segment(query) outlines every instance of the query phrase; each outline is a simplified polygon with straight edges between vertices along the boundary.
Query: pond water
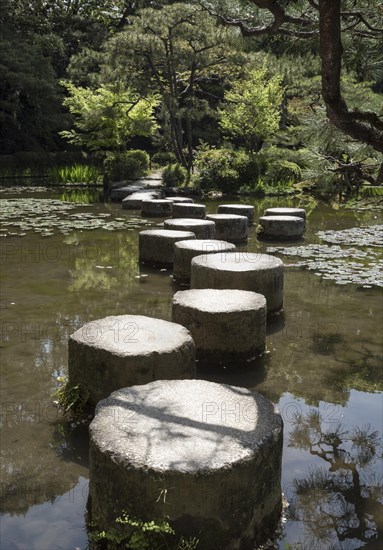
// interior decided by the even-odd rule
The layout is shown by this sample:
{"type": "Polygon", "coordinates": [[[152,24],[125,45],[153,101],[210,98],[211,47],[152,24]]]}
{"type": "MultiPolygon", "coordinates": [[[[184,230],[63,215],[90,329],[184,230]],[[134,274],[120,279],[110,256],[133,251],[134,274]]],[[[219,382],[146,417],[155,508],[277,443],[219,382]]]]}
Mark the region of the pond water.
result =
{"type": "MultiPolygon", "coordinates": [[[[333,232],[382,224],[382,216],[378,210],[353,211],[333,208],[310,201],[271,199],[260,201],[251,199],[260,215],[266,207],[287,205],[308,207],[308,227],[304,241],[292,244],[259,242],[252,227],[247,250],[260,252],[272,248],[286,262],[284,314],[274,318],[268,327],[267,352],[253,367],[230,370],[204,367],[198,370],[198,378],[254,388],[278,404],[284,420],[283,489],[286,505],[279,538],[274,543],[276,548],[344,549],[375,548],[383,538],[382,404],[382,295],[377,264],[383,258],[376,227],[365,232],[373,239],[363,240],[360,230],[334,237],[333,232]],[[324,244],[307,253],[299,251],[290,256],[287,248],[324,244]],[[321,240],[318,231],[324,232],[330,240],[321,240]],[[325,270],[328,259],[331,269],[325,270]]],[[[83,550],[88,546],[84,520],[88,485],[88,443],[87,428],[63,423],[50,395],[57,386],[57,378],[67,370],[67,343],[69,335],[86,322],[109,315],[142,314],[170,320],[172,296],[178,287],[172,283],[171,273],[138,266],[138,230],[158,224],[161,220],[143,220],[134,213],[121,210],[120,204],[82,206],[58,202],[58,196],[42,188],[22,190],[8,189],[1,192],[4,223],[1,233],[2,285],[1,289],[2,369],[1,394],[1,550],[83,550]]],[[[222,200],[208,202],[208,211],[213,212],[222,200]]]]}

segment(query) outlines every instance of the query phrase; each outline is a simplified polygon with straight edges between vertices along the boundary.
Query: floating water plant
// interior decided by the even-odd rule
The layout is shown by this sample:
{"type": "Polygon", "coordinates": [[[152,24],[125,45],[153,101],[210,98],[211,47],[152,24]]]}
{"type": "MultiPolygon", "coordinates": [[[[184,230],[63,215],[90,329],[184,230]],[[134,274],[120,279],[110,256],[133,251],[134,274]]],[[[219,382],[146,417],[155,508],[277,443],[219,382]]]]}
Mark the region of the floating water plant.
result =
{"type": "Polygon", "coordinates": [[[32,230],[44,236],[51,236],[56,229],[63,234],[67,234],[75,230],[90,230],[101,229],[112,231],[139,227],[147,224],[146,220],[135,218],[113,218],[110,213],[99,213],[93,210],[91,205],[74,203],[53,199],[17,198],[13,199],[2,199],[0,217],[2,228],[1,236],[24,236],[26,231],[32,230]]]}
{"type": "Polygon", "coordinates": [[[383,245],[383,225],[373,225],[365,227],[356,227],[340,231],[332,230],[318,232],[317,234],[324,242],[335,243],[331,246],[323,244],[313,244],[305,246],[291,247],[268,247],[267,252],[299,257],[300,261],[288,264],[291,267],[305,268],[314,271],[324,279],[333,281],[339,285],[354,284],[366,288],[374,286],[383,287],[383,279],[382,272],[383,264],[382,253],[378,250],[373,250],[383,245]]]}

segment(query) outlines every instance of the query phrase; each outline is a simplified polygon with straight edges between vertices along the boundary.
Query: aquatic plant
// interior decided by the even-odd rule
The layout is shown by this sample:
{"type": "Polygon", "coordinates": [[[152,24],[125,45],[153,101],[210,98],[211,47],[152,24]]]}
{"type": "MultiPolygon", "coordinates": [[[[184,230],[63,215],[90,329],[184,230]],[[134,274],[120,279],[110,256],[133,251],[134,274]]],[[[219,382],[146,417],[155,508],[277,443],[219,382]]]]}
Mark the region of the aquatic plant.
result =
{"type": "Polygon", "coordinates": [[[82,416],[86,411],[87,405],[89,398],[89,392],[78,385],[72,386],[66,376],[61,376],[57,378],[59,385],[51,396],[57,401],[59,406],[65,414],[73,414],[76,416],[82,416]]]}
{"type": "Polygon", "coordinates": [[[162,549],[167,550],[193,550],[197,549],[199,543],[198,539],[194,538],[185,539],[184,537],[179,538],[175,543],[169,540],[177,535],[166,519],[151,521],[143,521],[124,512],[121,517],[119,517],[115,520],[117,525],[126,527],[129,533],[124,532],[116,527],[106,531],[91,531],[89,538],[99,548],[110,550],[158,550],[162,549]]]}
{"type": "Polygon", "coordinates": [[[62,167],[55,167],[50,169],[47,176],[56,183],[88,184],[101,182],[102,176],[100,169],[92,165],[74,164],[74,165],[62,167]]]}

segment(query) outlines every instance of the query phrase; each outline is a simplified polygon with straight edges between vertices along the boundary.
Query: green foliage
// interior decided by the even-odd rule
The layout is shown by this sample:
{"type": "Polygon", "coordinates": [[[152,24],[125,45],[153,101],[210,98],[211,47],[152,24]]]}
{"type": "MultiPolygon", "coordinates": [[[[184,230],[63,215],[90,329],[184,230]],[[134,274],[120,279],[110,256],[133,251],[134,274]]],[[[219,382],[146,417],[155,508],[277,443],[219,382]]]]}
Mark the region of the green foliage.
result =
{"type": "Polygon", "coordinates": [[[278,130],[281,116],[281,108],[284,90],[279,76],[270,76],[265,68],[250,70],[245,78],[233,81],[230,90],[225,93],[225,103],[220,112],[220,126],[225,134],[242,140],[246,143],[249,150],[258,150],[261,143],[272,136],[278,130]]]}
{"type": "Polygon", "coordinates": [[[360,195],[362,198],[371,197],[383,197],[383,186],[363,186],[360,190],[360,195]]]}
{"type": "Polygon", "coordinates": [[[149,156],[145,151],[139,150],[132,150],[121,153],[109,153],[104,161],[104,168],[105,172],[109,177],[110,181],[120,181],[126,179],[135,179],[144,175],[147,174],[149,167],[149,156]]]}
{"type": "Polygon", "coordinates": [[[186,169],[178,163],[173,163],[175,164],[168,165],[164,170],[162,174],[162,180],[165,186],[172,187],[184,185],[187,180],[188,174],[186,169]]]}
{"type": "Polygon", "coordinates": [[[76,87],[73,83],[65,82],[64,85],[70,95],[64,100],[64,104],[75,117],[74,129],[60,132],[61,136],[65,138],[71,143],[85,147],[90,150],[124,150],[130,139],[134,136],[149,136],[154,133],[157,127],[154,117],[153,112],[159,101],[158,97],[153,94],[142,97],[131,89],[125,89],[120,86],[110,87],[101,87],[94,91],[89,88],[76,87]]]}
{"type": "Polygon", "coordinates": [[[101,176],[101,172],[97,167],[89,165],[77,164],[70,166],[51,168],[48,172],[48,176],[56,183],[66,183],[87,184],[100,182],[101,176]]]}
{"type": "Polygon", "coordinates": [[[55,76],[51,61],[41,50],[40,44],[24,35],[17,35],[13,29],[7,27],[0,21],[0,49],[1,53],[0,68],[1,75],[0,84],[0,149],[2,153],[9,154],[24,150],[54,149],[59,141],[56,137],[58,130],[66,125],[66,118],[61,111],[61,104],[63,96],[55,76]]]}
{"type": "Polygon", "coordinates": [[[212,87],[217,83],[221,84],[227,76],[233,72],[233,68],[247,57],[238,53],[236,33],[231,29],[217,24],[214,18],[210,17],[198,6],[188,3],[180,2],[164,6],[161,10],[150,8],[141,10],[139,14],[129,19],[131,23],[126,30],[113,36],[106,46],[107,60],[103,68],[103,78],[109,81],[114,81],[128,78],[133,86],[146,94],[150,89],[161,94],[162,108],[166,115],[166,124],[161,129],[166,136],[167,146],[174,151],[177,161],[190,170],[193,159],[193,147],[196,142],[195,126],[213,114],[221,86],[212,87]]]}
{"type": "Polygon", "coordinates": [[[173,163],[177,160],[173,152],[169,151],[159,151],[153,155],[151,159],[153,164],[154,163],[160,166],[165,166],[173,163]]]}
{"type": "Polygon", "coordinates": [[[197,173],[196,182],[204,192],[217,189],[225,193],[236,193],[242,185],[257,181],[259,173],[259,168],[256,154],[249,154],[242,150],[237,151],[225,148],[219,149],[209,149],[204,147],[199,150],[196,161],[197,173]]]}
{"type": "Polygon", "coordinates": [[[277,160],[274,162],[270,162],[266,170],[266,182],[272,185],[275,183],[284,183],[288,184],[292,183],[296,183],[300,180],[302,175],[300,167],[296,163],[284,160],[277,160]]]}
{"type": "Polygon", "coordinates": [[[67,377],[66,376],[62,376],[57,378],[59,385],[53,394],[52,397],[57,400],[60,407],[64,413],[70,413],[79,416],[83,415],[85,413],[89,397],[89,392],[85,389],[80,387],[79,385],[71,386],[67,377]]]}
{"type": "Polygon", "coordinates": [[[101,548],[108,550],[157,550],[161,549],[168,550],[196,550],[199,543],[198,539],[194,538],[186,539],[182,536],[175,544],[173,541],[176,534],[167,520],[146,521],[136,518],[124,513],[122,516],[116,519],[116,523],[120,528],[116,527],[107,531],[97,532],[91,532],[90,535],[92,542],[98,543],[101,548]],[[120,529],[122,525],[125,529],[120,529]]]}

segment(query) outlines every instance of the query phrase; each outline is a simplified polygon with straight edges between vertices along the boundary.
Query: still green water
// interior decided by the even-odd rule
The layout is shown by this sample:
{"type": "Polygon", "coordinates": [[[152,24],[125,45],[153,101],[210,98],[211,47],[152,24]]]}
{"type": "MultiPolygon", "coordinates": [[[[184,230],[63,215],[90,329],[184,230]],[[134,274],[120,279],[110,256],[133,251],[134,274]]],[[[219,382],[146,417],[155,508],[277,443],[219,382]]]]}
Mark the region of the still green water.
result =
{"type": "MultiPolygon", "coordinates": [[[[57,384],[57,378],[67,370],[67,343],[69,335],[86,322],[109,315],[142,314],[171,320],[172,295],[179,288],[172,283],[171,272],[144,268],[138,266],[138,230],[157,225],[162,220],[141,220],[135,212],[122,211],[120,204],[79,206],[71,205],[63,212],[55,196],[43,189],[25,191],[13,189],[1,192],[5,224],[2,234],[1,339],[1,550],[84,550],[87,546],[85,522],[88,476],[88,437],[86,428],[64,424],[50,397],[57,384]]],[[[284,444],[282,489],[287,503],[281,536],[275,543],[276,548],[344,549],[373,548],[383,539],[382,400],[382,292],[379,286],[349,284],[301,267],[285,267],[285,310],[269,324],[266,353],[253,368],[230,370],[211,367],[197,370],[199,378],[254,388],[279,405],[284,421],[284,444]]],[[[379,211],[348,211],[310,202],[306,204],[309,214],[304,245],[320,243],[317,231],[346,229],[383,223],[379,211]]],[[[362,244],[358,245],[363,265],[372,268],[382,257],[382,249],[362,244]]],[[[272,243],[260,243],[251,227],[247,250],[264,252],[272,243]]],[[[260,215],[265,207],[286,205],[286,200],[251,201],[260,215]]],[[[208,211],[213,212],[221,201],[208,202],[208,211]]],[[[292,264],[296,258],[281,255],[286,264],[292,264]]],[[[356,254],[354,248],[345,259],[350,262],[356,254]]]]}

